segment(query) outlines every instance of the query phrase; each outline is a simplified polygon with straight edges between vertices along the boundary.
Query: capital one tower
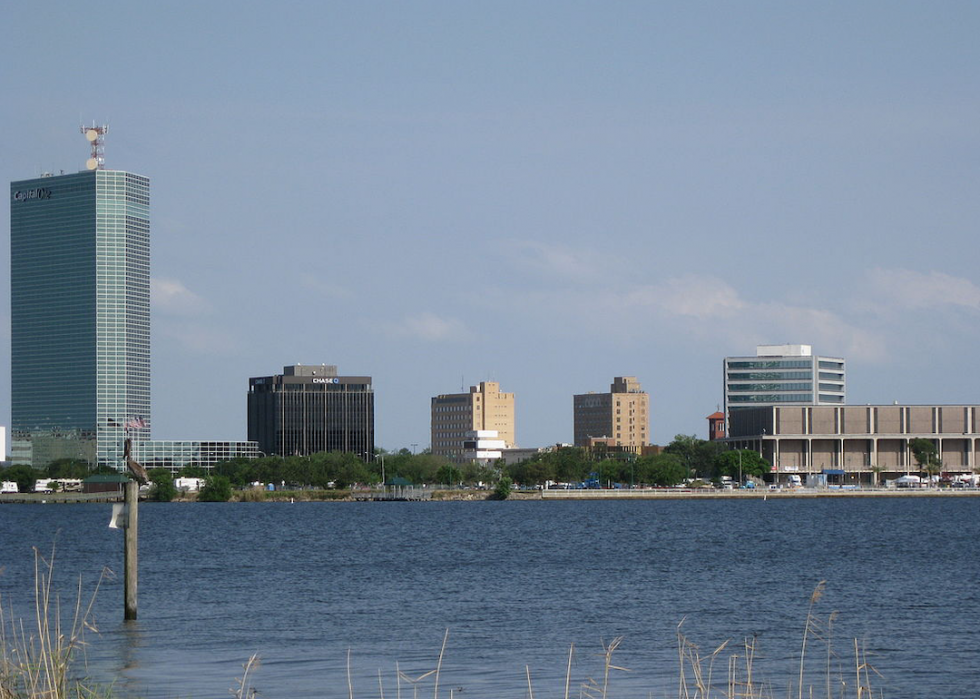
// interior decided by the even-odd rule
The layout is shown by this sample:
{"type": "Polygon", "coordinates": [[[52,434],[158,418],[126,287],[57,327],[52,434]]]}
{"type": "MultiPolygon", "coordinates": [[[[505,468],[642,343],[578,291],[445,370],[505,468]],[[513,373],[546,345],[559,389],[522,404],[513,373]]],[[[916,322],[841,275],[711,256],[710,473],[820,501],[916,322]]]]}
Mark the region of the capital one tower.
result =
{"type": "Polygon", "coordinates": [[[150,428],[149,179],[132,173],[104,169],[95,147],[105,128],[86,130],[86,135],[93,144],[93,155],[85,171],[13,182],[11,186],[11,318],[12,456],[15,462],[42,467],[59,458],[74,458],[110,466],[118,466],[125,431],[138,438],[148,439],[150,428]]]}

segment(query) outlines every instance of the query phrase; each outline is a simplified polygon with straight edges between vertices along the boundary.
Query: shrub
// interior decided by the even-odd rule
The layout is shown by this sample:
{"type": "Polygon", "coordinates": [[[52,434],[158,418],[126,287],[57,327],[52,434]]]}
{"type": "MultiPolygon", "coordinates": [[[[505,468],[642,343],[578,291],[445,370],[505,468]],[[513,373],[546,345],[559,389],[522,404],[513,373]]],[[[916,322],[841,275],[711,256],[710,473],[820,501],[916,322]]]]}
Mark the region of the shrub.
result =
{"type": "Polygon", "coordinates": [[[223,476],[218,475],[214,475],[207,478],[198,495],[198,501],[207,502],[226,502],[230,500],[232,495],[232,488],[229,479],[223,476]]]}
{"type": "Polygon", "coordinates": [[[498,481],[491,494],[490,499],[495,500],[505,500],[508,498],[511,491],[512,482],[510,478],[506,476],[502,476],[498,481]]]}
{"type": "Polygon", "coordinates": [[[168,469],[159,468],[161,469],[152,469],[149,474],[151,479],[152,484],[147,498],[152,501],[163,502],[171,502],[177,495],[177,490],[174,483],[174,478],[168,469]]]}

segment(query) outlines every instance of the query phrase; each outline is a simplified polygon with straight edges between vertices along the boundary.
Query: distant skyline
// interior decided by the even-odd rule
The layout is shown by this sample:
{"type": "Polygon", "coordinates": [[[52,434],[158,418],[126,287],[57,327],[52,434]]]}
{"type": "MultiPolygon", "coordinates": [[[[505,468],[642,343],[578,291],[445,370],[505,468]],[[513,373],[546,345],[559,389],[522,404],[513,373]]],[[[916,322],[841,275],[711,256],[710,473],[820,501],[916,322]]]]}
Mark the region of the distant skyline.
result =
{"type": "MultiPolygon", "coordinates": [[[[152,374],[153,436],[159,439],[245,439],[248,380],[297,364],[335,364],[342,375],[372,375],[376,394],[376,443],[390,449],[429,444],[429,398],[492,379],[515,395],[517,444],[524,447],[572,441],[572,395],[607,389],[614,376],[636,376],[650,396],[652,442],[665,444],[677,433],[706,436],[706,417],[723,403],[722,358],[753,354],[758,343],[811,344],[815,353],[848,360],[848,403],[974,403],[980,400],[980,377],[969,360],[980,338],[977,226],[980,158],[980,6],[973,2],[687,3],[319,3],[102,3],[95,10],[60,1],[7,7],[0,29],[0,113],[6,133],[0,167],[6,182],[83,168],[89,153],[79,125],[106,122],[105,165],[151,178],[152,374]]],[[[9,273],[0,306],[0,424],[10,426],[9,273]]],[[[9,200],[0,211],[7,233],[0,262],[9,272],[9,200]]]]}

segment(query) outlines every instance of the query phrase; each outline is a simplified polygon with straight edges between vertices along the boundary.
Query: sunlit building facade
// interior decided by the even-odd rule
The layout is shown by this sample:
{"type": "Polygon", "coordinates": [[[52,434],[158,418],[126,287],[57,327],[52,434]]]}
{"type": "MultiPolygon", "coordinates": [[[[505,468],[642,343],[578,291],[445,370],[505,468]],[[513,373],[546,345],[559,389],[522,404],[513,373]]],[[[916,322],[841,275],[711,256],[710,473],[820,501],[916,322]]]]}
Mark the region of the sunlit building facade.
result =
{"type": "Polygon", "coordinates": [[[513,393],[501,392],[499,383],[487,381],[471,387],[468,393],[442,394],[431,398],[431,451],[435,455],[444,457],[455,463],[466,463],[476,458],[473,433],[492,431],[496,433],[497,450],[516,446],[515,435],[515,398],[513,393]]]}
{"type": "Polygon", "coordinates": [[[615,377],[608,393],[588,393],[573,395],[573,426],[575,447],[592,447],[600,439],[605,446],[639,453],[649,443],[649,395],[643,391],[636,376],[615,377]]]}

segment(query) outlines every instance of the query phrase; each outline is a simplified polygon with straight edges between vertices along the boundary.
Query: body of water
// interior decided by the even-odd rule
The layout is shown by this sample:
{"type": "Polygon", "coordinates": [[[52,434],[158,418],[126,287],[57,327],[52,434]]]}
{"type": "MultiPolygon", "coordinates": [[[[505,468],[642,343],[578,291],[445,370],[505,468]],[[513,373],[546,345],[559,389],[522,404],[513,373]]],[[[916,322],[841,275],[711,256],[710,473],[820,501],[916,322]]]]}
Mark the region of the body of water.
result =
{"type": "MultiPolygon", "coordinates": [[[[536,697],[562,697],[569,646],[575,644],[571,695],[601,670],[602,644],[624,637],[613,662],[631,671],[613,673],[610,697],[669,697],[678,695],[677,625],[708,654],[726,639],[756,641],[755,678],[768,680],[779,697],[795,678],[810,594],[820,580],[828,582],[815,612],[824,621],[835,611],[832,650],[840,653],[846,682],[852,682],[855,637],[883,676],[874,683],[889,698],[976,696],[980,640],[980,498],[855,499],[718,501],[143,504],[140,509],[139,621],[123,623],[122,532],[108,529],[109,505],[0,505],[0,591],[5,609],[27,610],[33,588],[32,545],[56,557],[56,576],[63,602],[73,598],[79,575],[90,592],[104,565],[117,573],[103,582],[94,609],[100,634],[87,636],[90,674],[114,683],[119,696],[151,699],[225,697],[253,652],[262,659],[254,681],[262,697],[347,697],[348,650],[356,698],[379,697],[379,670],[386,697],[397,695],[396,667],[413,679],[435,668],[446,629],[448,637],[440,678],[442,697],[526,697],[529,667],[536,697]]],[[[811,638],[810,656],[821,671],[827,664],[827,647],[811,638]]],[[[412,697],[409,680],[402,679],[402,697],[412,697]]],[[[431,694],[433,675],[418,684],[431,694]]],[[[725,676],[727,663],[718,664],[715,677],[725,676]]],[[[810,680],[825,692],[821,673],[810,680]]]]}

